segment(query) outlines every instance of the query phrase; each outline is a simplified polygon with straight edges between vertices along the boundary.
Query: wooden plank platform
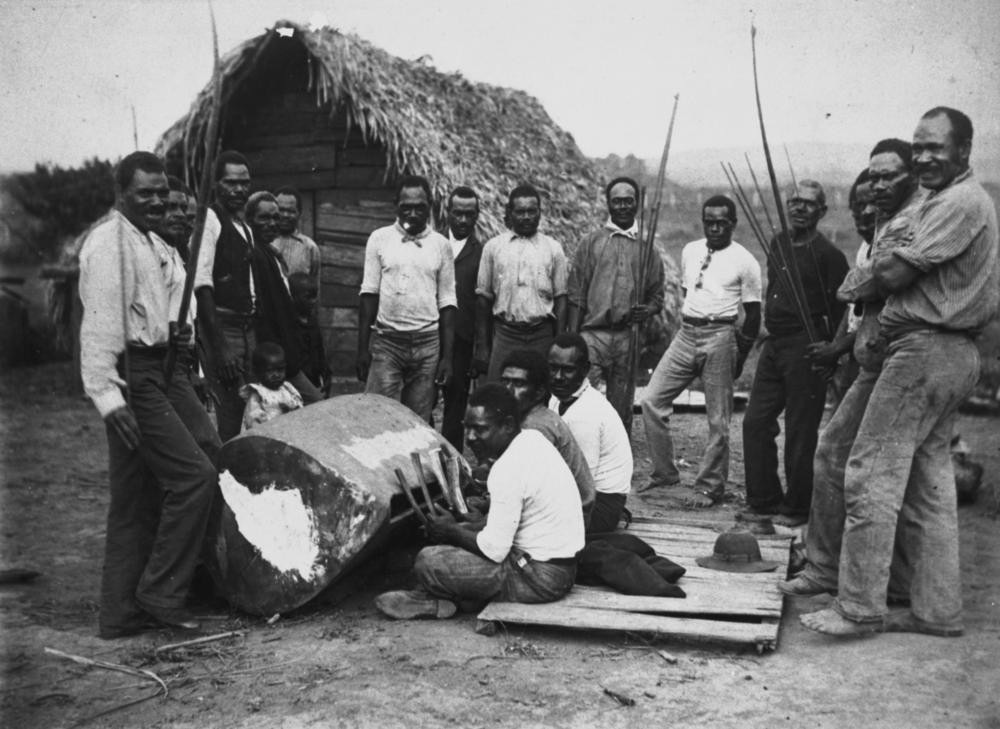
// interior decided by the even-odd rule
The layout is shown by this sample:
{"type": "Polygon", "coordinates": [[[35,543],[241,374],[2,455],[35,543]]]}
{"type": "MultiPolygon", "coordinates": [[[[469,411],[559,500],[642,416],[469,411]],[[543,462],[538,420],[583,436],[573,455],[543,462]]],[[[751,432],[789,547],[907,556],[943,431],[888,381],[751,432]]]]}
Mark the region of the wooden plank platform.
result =
{"type": "Polygon", "coordinates": [[[537,605],[493,601],[478,615],[481,630],[489,630],[493,623],[501,622],[591,630],[636,631],[689,640],[718,642],[734,645],[754,645],[759,651],[776,649],[783,603],[777,584],[787,573],[792,537],[786,535],[758,536],[763,559],[778,562],[777,570],[760,573],[732,573],[703,568],[697,565],[695,558],[712,554],[716,538],[726,527],[647,518],[635,518],[627,531],[649,543],[657,553],[685,567],[688,571],[677,584],[687,592],[687,598],[672,598],[624,595],[607,588],[578,585],[561,601],[537,605]]]}

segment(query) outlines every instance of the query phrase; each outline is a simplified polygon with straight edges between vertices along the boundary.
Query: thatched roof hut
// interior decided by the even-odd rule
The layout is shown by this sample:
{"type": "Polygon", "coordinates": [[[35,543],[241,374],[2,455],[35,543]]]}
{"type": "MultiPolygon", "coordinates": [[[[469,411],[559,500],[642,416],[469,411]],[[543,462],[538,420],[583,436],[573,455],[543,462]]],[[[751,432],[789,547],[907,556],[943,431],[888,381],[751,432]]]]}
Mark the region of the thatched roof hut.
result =
{"type": "MultiPolygon", "coordinates": [[[[458,73],[441,73],[422,60],[408,61],[393,56],[358,37],[329,28],[310,29],[282,20],[273,29],[240,45],[222,59],[223,102],[221,124],[221,147],[238,149],[249,157],[255,187],[269,189],[288,184],[304,192],[302,230],[323,246],[324,264],[321,308],[328,352],[334,370],[350,371],[354,357],[358,294],[364,243],[371,230],[394,219],[392,181],[402,172],[426,175],[434,187],[439,221],[449,189],[463,183],[477,188],[483,202],[480,224],[484,237],[500,231],[507,192],[519,182],[530,181],[543,194],[543,230],[562,240],[569,253],[582,233],[601,219],[603,204],[597,170],[576,145],[571,135],[557,126],[536,99],[522,91],[471,82],[458,73]]],[[[198,179],[212,91],[211,84],[200,92],[189,113],[163,134],[157,149],[190,180],[198,179]]]]}

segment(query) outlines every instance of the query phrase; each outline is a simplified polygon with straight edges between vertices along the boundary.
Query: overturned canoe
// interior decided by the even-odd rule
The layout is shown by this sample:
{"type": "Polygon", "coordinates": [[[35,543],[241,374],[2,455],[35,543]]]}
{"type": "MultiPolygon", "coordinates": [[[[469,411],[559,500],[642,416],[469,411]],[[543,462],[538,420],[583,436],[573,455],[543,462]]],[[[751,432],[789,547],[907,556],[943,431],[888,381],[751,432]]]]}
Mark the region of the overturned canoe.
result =
{"type": "Polygon", "coordinates": [[[221,513],[210,537],[209,570],[231,604],[250,613],[264,615],[288,611],[305,603],[386,541],[395,525],[412,517],[412,510],[398,483],[395,468],[404,471],[418,503],[422,502],[411,453],[420,452],[433,498],[441,497],[441,488],[431,464],[438,448],[450,456],[461,455],[413,412],[394,400],[377,395],[357,394],[331,398],[270,421],[224,444],[219,457],[221,513]]]}

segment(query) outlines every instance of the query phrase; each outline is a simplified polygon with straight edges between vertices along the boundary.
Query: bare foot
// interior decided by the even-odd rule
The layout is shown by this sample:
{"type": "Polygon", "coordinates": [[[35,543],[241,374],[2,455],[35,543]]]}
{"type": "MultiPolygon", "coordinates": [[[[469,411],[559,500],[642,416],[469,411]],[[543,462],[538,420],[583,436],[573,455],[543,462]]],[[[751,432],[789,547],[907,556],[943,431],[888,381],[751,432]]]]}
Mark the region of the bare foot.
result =
{"type": "Polygon", "coordinates": [[[876,622],[862,623],[848,620],[831,608],[827,608],[819,611],[800,615],[800,622],[807,628],[824,634],[847,637],[865,635],[881,631],[881,624],[876,622]]]}
{"type": "Polygon", "coordinates": [[[930,625],[920,620],[908,610],[892,611],[884,620],[884,632],[910,632],[945,637],[960,637],[964,632],[961,627],[941,628],[930,625]]]}
{"type": "Polygon", "coordinates": [[[697,490],[692,490],[686,497],[684,501],[685,506],[690,508],[703,509],[713,507],[723,499],[721,495],[717,497],[707,491],[697,490]]]}

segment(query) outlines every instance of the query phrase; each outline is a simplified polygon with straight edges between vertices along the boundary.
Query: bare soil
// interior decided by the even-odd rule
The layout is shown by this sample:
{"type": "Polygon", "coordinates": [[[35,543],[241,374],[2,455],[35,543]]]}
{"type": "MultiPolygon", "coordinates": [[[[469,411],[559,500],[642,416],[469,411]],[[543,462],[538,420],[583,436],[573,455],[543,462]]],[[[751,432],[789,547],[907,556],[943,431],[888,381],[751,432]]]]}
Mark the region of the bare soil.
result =
{"type": "MultiPolygon", "coordinates": [[[[104,428],[93,406],[72,391],[70,366],[58,364],[3,373],[0,385],[2,456],[0,566],[36,569],[43,575],[31,584],[0,586],[3,655],[0,667],[0,725],[7,727],[224,727],[228,728],[521,726],[590,727],[955,727],[1000,728],[1000,533],[998,519],[1000,420],[963,415],[959,429],[987,471],[979,502],[960,510],[966,635],[953,639],[896,634],[837,641],[801,628],[797,615],[824,605],[830,597],[787,600],[778,650],[767,654],[625,634],[507,627],[491,638],[475,633],[475,617],[467,614],[448,621],[393,622],[376,613],[371,600],[381,590],[404,585],[417,544],[404,545],[371,563],[303,609],[271,623],[214,607],[206,631],[244,630],[242,637],[157,655],[154,648],[192,636],[163,630],[109,643],[96,638],[96,614],[107,492],[107,458],[104,428]],[[155,672],[170,688],[165,699],[151,680],[74,664],[45,653],[45,647],[155,672]]],[[[692,477],[706,432],[704,414],[677,414],[678,453],[692,477]]],[[[704,513],[728,524],[742,502],[740,416],[733,421],[733,501],[704,513]]],[[[629,505],[638,514],[668,517],[671,512],[658,499],[632,496],[629,505]]],[[[649,469],[640,423],[636,426],[637,483],[642,483],[649,469]]]]}

